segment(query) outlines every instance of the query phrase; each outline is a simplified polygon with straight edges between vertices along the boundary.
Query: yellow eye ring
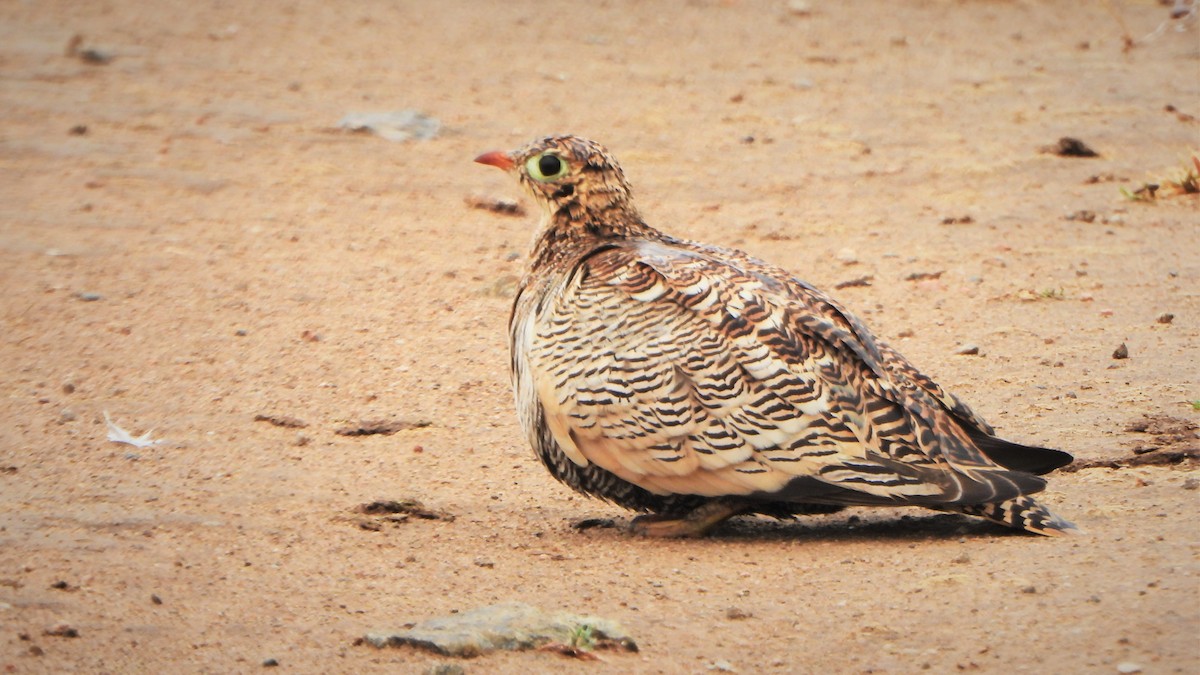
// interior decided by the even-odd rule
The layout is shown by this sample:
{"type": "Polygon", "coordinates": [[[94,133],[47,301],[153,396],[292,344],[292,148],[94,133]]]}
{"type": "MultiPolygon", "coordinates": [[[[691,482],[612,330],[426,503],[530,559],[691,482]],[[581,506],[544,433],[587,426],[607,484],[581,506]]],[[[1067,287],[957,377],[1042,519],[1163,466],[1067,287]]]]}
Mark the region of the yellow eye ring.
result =
{"type": "Polygon", "coordinates": [[[540,182],[550,182],[565,176],[569,170],[568,164],[557,155],[551,152],[545,152],[528,159],[524,167],[531,178],[540,182]]]}

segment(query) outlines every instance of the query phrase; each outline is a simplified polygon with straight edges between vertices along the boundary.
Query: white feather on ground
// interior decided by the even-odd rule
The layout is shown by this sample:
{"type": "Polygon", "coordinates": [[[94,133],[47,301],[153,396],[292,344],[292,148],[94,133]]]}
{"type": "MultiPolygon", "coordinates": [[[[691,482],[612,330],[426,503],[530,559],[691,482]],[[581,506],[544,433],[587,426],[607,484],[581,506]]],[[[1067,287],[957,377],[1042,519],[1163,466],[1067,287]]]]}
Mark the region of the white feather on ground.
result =
{"type": "Polygon", "coordinates": [[[125,430],[112,421],[107,411],[102,411],[108,430],[107,440],[113,442],[125,444],[140,448],[150,447],[164,441],[151,439],[152,430],[148,431],[141,436],[135,437],[129,432],[125,430]]]}

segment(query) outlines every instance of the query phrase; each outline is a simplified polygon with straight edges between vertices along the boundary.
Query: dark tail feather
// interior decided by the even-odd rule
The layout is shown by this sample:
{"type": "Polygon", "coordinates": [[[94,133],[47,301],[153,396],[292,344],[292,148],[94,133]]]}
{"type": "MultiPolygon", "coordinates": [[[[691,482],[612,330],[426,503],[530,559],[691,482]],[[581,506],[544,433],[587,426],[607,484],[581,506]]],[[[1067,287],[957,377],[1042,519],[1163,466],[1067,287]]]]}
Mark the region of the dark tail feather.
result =
{"type": "Polygon", "coordinates": [[[1074,459],[1072,455],[1063,451],[1017,444],[974,430],[967,430],[976,446],[991,460],[1008,469],[1041,475],[1070,464],[1074,459]]]}
{"type": "Polygon", "coordinates": [[[942,507],[946,510],[982,517],[991,521],[1014,528],[1049,536],[1083,534],[1074,524],[1058,516],[1029,496],[1024,495],[1015,498],[995,503],[950,506],[942,507]]]}

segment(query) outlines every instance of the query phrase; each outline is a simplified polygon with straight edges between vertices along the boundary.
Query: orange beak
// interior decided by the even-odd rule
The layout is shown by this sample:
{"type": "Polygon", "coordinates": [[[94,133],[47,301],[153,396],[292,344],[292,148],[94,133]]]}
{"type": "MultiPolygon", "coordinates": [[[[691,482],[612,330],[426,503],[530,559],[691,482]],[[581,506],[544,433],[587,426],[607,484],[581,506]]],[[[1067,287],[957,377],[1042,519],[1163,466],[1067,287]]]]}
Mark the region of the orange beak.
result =
{"type": "Polygon", "coordinates": [[[499,151],[494,151],[479,155],[474,161],[481,164],[490,165],[501,169],[507,171],[511,170],[515,165],[511,157],[506,153],[499,151]]]}

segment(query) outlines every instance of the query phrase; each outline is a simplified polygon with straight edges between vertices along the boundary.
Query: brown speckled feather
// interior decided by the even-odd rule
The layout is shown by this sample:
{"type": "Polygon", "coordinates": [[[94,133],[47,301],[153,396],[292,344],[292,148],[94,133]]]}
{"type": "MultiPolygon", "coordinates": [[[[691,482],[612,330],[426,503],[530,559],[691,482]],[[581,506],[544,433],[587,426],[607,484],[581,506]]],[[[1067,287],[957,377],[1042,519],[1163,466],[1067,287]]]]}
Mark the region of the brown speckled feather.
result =
{"type": "Polygon", "coordinates": [[[742,253],[675,239],[645,225],[634,208],[621,170],[599,145],[572,137],[551,137],[509,154],[486,154],[479,161],[509,168],[546,208],[547,220],[536,240],[530,266],[518,292],[510,325],[514,387],[522,422],[536,451],[553,475],[579,490],[637,510],[661,514],[646,532],[675,535],[700,534],[733,513],[756,512],[778,515],[834,510],[842,505],[916,505],[968,513],[1047,535],[1074,529],[1028,496],[1045,488],[1041,474],[1071,461],[1067,453],[1017,445],[995,438],[990,427],[964,404],[921,373],[830,298],[782,270],[742,253]]]}

